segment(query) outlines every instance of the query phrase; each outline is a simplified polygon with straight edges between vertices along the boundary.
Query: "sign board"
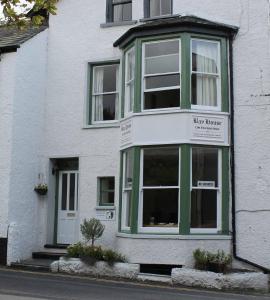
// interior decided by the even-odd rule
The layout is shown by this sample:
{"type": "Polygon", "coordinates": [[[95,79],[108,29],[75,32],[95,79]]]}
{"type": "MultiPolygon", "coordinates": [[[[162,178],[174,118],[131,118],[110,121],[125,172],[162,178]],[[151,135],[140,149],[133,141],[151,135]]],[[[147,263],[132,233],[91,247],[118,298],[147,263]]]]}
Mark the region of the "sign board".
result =
{"type": "Polygon", "coordinates": [[[96,218],[101,221],[114,221],[115,219],[115,211],[114,209],[110,209],[106,210],[102,209],[103,210],[97,210],[96,213],[96,218]]]}
{"type": "Polygon", "coordinates": [[[124,121],[120,123],[120,142],[121,148],[126,147],[132,144],[132,121],[133,120],[129,119],[124,121]]]}
{"type": "Polygon", "coordinates": [[[197,183],[197,187],[206,188],[214,188],[215,186],[215,182],[213,181],[198,181],[197,183]]]}
{"type": "Polygon", "coordinates": [[[212,117],[197,115],[192,115],[191,124],[192,135],[191,139],[206,140],[224,142],[225,138],[225,119],[221,117],[212,117]]]}

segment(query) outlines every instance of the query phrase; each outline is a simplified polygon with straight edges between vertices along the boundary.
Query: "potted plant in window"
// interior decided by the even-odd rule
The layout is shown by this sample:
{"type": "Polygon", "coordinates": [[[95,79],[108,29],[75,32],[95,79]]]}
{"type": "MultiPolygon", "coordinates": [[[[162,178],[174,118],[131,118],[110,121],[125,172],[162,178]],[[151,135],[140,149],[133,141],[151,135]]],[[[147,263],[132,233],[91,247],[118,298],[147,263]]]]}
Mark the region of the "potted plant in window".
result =
{"type": "Polygon", "coordinates": [[[48,188],[47,184],[39,184],[35,186],[34,191],[38,193],[40,195],[46,195],[48,190],[48,188]]]}

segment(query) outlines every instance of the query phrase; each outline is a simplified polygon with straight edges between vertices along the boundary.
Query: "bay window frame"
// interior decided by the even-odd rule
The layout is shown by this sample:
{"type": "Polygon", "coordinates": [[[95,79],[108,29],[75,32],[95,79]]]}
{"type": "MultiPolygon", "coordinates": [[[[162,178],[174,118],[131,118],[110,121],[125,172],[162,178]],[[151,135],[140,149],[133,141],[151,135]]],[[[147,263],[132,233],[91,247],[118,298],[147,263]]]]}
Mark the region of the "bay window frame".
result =
{"type": "Polygon", "coordinates": [[[181,189],[180,185],[181,171],[181,148],[178,144],[177,146],[173,145],[168,145],[166,146],[153,146],[148,148],[144,147],[141,149],[140,160],[140,175],[139,183],[140,181],[139,188],[139,204],[138,209],[139,213],[138,218],[138,233],[160,233],[177,234],[179,233],[180,215],[180,201],[181,189]],[[177,227],[143,227],[143,203],[144,199],[143,194],[144,190],[146,190],[153,189],[157,190],[168,189],[178,189],[178,212],[177,214],[178,218],[177,227]],[[178,186],[145,186],[143,185],[144,157],[144,153],[145,149],[161,149],[164,148],[178,148],[178,186]]]}
{"type": "MultiPolygon", "coordinates": [[[[217,224],[216,228],[192,228],[190,222],[190,233],[193,234],[217,234],[221,232],[222,230],[222,213],[223,181],[223,174],[222,170],[223,166],[222,149],[221,148],[214,145],[213,146],[197,145],[192,145],[190,149],[191,153],[190,158],[190,196],[193,190],[212,190],[216,191],[217,211],[216,210],[217,216],[217,224]],[[218,151],[218,179],[217,177],[218,186],[216,187],[199,187],[193,186],[193,185],[192,158],[193,160],[192,152],[194,148],[215,149],[219,150],[218,151]]],[[[191,203],[190,205],[190,215],[191,213],[191,203]]],[[[190,202],[191,200],[191,195],[190,197],[190,202]]]]}

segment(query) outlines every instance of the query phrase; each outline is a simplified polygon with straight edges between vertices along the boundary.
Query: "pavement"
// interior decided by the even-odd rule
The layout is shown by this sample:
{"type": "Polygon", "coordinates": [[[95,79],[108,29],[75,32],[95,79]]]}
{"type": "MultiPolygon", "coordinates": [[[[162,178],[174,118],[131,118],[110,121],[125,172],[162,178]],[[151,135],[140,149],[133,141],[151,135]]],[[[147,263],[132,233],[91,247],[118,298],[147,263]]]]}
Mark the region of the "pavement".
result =
{"type": "Polygon", "coordinates": [[[0,300],[67,300],[112,300],[190,300],[223,300],[227,299],[234,300],[270,300],[270,295],[253,295],[216,292],[212,292],[192,289],[180,288],[175,288],[167,286],[149,284],[126,282],[75,276],[56,274],[32,272],[21,271],[2,268],[0,271],[0,300]]]}

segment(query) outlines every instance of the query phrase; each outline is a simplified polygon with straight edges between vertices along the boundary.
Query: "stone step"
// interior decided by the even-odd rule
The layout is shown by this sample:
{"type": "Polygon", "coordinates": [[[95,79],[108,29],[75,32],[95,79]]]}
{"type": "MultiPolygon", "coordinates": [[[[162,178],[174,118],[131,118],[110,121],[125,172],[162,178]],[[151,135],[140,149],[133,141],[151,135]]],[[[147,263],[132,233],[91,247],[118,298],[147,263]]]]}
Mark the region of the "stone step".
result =
{"type": "Polygon", "coordinates": [[[42,251],[38,252],[33,252],[32,254],[32,258],[35,259],[44,259],[55,260],[59,260],[60,257],[65,256],[66,252],[64,251],[59,252],[47,251],[42,251]]]}
{"type": "Polygon", "coordinates": [[[32,271],[47,272],[51,271],[50,270],[50,267],[51,263],[55,260],[49,259],[27,259],[29,260],[24,260],[20,262],[17,262],[11,263],[11,267],[17,269],[32,271]]]}
{"type": "Polygon", "coordinates": [[[70,245],[68,244],[45,244],[44,247],[46,249],[68,249],[66,248],[70,245]]]}

